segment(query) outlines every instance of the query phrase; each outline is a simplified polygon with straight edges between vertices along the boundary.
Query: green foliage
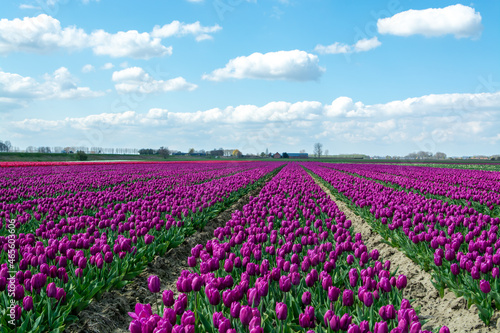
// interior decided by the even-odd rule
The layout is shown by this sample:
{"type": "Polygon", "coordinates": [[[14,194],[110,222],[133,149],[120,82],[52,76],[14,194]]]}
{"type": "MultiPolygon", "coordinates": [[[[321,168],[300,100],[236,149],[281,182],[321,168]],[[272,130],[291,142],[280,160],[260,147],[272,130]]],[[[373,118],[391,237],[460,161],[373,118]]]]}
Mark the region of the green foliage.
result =
{"type": "Polygon", "coordinates": [[[88,159],[88,155],[83,151],[77,151],[76,154],[76,159],[80,161],[86,161],[88,159]]]}

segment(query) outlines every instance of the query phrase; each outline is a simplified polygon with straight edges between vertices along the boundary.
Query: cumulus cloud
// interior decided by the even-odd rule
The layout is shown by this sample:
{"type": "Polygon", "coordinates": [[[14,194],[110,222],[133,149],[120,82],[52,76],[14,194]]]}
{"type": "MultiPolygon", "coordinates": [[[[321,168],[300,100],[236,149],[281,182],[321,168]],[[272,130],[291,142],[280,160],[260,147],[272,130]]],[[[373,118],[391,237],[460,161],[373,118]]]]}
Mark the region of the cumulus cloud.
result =
{"type": "Polygon", "coordinates": [[[377,24],[378,32],[382,34],[390,34],[399,36],[422,35],[429,37],[441,36],[451,34],[458,38],[478,38],[483,28],[481,23],[482,19],[480,13],[473,8],[459,4],[441,8],[432,8],[421,10],[410,10],[402,12],[388,18],[378,19],[377,24]]]}
{"type": "Polygon", "coordinates": [[[113,64],[108,62],[109,63],[105,63],[101,68],[101,69],[106,70],[108,70],[114,68],[114,65],[113,64]]]}
{"type": "MultiPolygon", "coordinates": [[[[392,101],[388,103],[368,105],[345,96],[334,99],[332,103],[326,104],[316,101],[306,101],[291,103],[283,101],[270,102],[264,105],[239,105],[188,112],[156,108],[143,113],[130,110],[118,113],[104,113],[75,118],[67,118],[56,120],[26,119],[9,123],[11,127],[29,136],[31,132],[38,137],[52,133],[83,131],[99,128],[110,128],[115,133],[125,128],[128,136],[140,136],[144,132],[174,140],[178,144],[189,146],[202,142],[209,142],[208,146],[223,146],[229,142],[243,151],[260,153],[262,148],[282,145],[294,150],[311,148],[315,142],[322,142],[325,146],[344,147],[348,150],[359,148],[371,153],[384,146],[391,150],[398,145],[404,153],[414,150],[429,150],[426,145],[430,142],[441,151],[447,151],[446,147],[467,146],[474,150],[479,145],[495,148],[500,139],[498,132],[500,125],[500,92],[469,94],[437,94],[392,101]]],[[[129,79],[135,77],[133,73],[121,73],[122,77],[129,79]]],[[[126,142],[127,137],[122,137],[118,143],[126,142]]]]}
{"type": "Polygon", "coordinates": [[[141,33],[135,30],[121,31],[110,33],[103,30],[96,30],[89,34],[82,29],[73,26],[62,28],[59,20],[45,14],[41,14],[35,17],[26,17],[21,20],[17,18],[12,20],[0,19],[0,54],[8,54],[14,52],[26,52],[47,53],[60,48],[71,50],[80,50],[86,48],[92,49],[95,54],[113,57],[128,57],[140,59],[148,59],[154,57],[159,57],[172,54],[172,47],[161,44],[162,39],[173,36],[179,36],[194,35],[197,40],[210,39],[212,33],[222,29],[217,25],[210,27],[204,27],[198,22],[187,24],[176,21],[164,26],[165,28],[155,27],[152,33],[145,32],[141,33]],[[173,34],[169,34],[171,30],[173,34]]]}
{"type": "Polygon", "coordinates": [[[318,80],[325,70],[324,68],[319,66],[319,60],[317,56],[300,50],[271,52],[263,54],[257,52],[247,56],[241,56],[230,60],[224,68],[220,68],[202,76],[203,79],[214,81],[221,81],[231,79],[243,79],[247,78],[254,79],[281,80],[303,81],[318,80]]]}
{"type": "Polygon", "coordinates": [[[155,26],[151,34],[153,37],[162,38],[168,38],[173,36],[178,37],[189,35],[193,35],[197,41],[199,41],[213,38],[210,34],[214,33],[222,29],[218,24],[213,26],[209,26],[205,27],[201,25],[199,21],[189,24],[182,23],[178,21],[174,21],[170,23],[162,26],[155,26]]]}
{"type": "Polygon", "coordinates": [[[167,80],[156,80],[149,74],[139,67],[132,67],[119,71],[115,71],[112,76],[112,80],[116,82],[115,87],[118,93],[127,93],[138,92],[147,94],[152,93],[185,90],[191,91],[197,88],[198,85],[187,82],[182,76],[167,80]]]}
{"type": "Polygon", "coordinates": [[[84,73],[88,73],[94,71],[95,71],[95,67],[94,66],[90,64],[87,64],[82,67],[82,72],[84,73]]]}
{"type": "Polygon", "coordinates": [[[487,110],[498,109],[500,106],[500,92],[495,93],[459,94],[434,94],[393,101],[383,104],[364,105],[361,101],[354,103],[352,99],[344,96],[336,99],[329,105],[325,106],[325,114],[330,117],[360,118],[379,117],[428,116],[436,114],[461,114],[465,112],[469,112],[475,109],[487,110]]]}
{"type": "Polygon", "coordinates": [[[4,98],[11,103],[19,105],[25,105],[28,101],[37,99],[41,100],[50,99],[65,99],[88,98],[103,96],[104,92],[93,91],[88,87],[77,87],[77,81],[65,67],[61,67],[51,74],[44,74],[44,82],[40,82],[31,77],[24,77],[18,74],[0,71],[0,98],[4,98]]]}
{"type": "Polygon", "coordinates": [[[319,44],[315,47],[315,51],[321,54],[343,54],[352,53],[365,52],[378,47],[382,44],[381,43],[376,36],[370,39],[361,39],[352,45],[343,44],[338,42],[336,42],[333,44],[326,46],[319,44]]]}

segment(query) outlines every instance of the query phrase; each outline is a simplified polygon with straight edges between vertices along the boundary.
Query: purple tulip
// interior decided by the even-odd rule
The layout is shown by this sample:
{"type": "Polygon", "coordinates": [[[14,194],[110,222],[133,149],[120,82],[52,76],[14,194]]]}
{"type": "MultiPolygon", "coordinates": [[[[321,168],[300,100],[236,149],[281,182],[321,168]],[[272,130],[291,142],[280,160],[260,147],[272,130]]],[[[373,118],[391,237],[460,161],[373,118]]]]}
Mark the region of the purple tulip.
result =
{"type": "Polygon", "coordinates": [[[409,333],[420,333],[421,331],[421,326],[423,326],[419,323],[421,322],[412,322],[410,326],[410,328],[409,333]]]}
{"type": "Polygon", "coordinates": [[[174,295],[172,290],[164,290],[162,294],[162,300],[165,306],[169,307],[173,305],[174,303],[174,295]]]}
{"type": "Polygon", "coordinates": [[[490,292],[491,290],[490,284],[489,282],[485,280],[481,280],[480,283],[480,290],[484,293],[486,294],[490,292]]]}
{"type": "Polygon", "coordinates": [[[352,306],[354,303],[354,293],[352,290],[348,289],[345,289],[342,296],[342,301],[344,306],[352,306]]]}
{"type": "Polygon", "coordinates": [[[59,302],[64,303],[66,299],[66,293],[64,289],[62,288],[57,288],[56,296],[55,297],[59,302]]]}
{"type": "Polygon", "coordinates": [[[376,322],[374,326],[374,330],[373,333],[387,333],[389,332],[388,327],[388,325],[386,321],[382,321],[384,322],[376,322]]]}
{"type": "Polygon", "coordinates": [[[149,276],[147,280],[148,282],[148,287],[151,293],[157,293],[159,292],[161,288],[160,281],[159,277],[155,275],[151,275],[153,276],[149,276]]]}
{"type": "Polygon", "coordinates": [[[453,275],[458,275],[460,273],[460,269],[457,263],[453,263],[452,265],[451,263],[450,269],[453,275]]]}
{"type": "Polygon", "coordinates": [[[217,305],[219,304],[221,300],[220,293],[216,288],[211,287],[207,287],[205,290],[207,296],[210,304],[213,305],[217,305]]]}
{"type": "Polygon", "coordinates": [[[341,291],[340,290],[338,287],[333,286],[328,288],[328,298],[329,298],[331,302],[336,302],[338,299],[341,291]]]}
{"type": "Polygon", "coordinates": [[[360,327],[359,326],[354,324],[350,324],[348,328],[347,333],[361,333],[360,327]]]}
{"type": "Polygon", "coordinates": [[[396,282],[396,287],[400,290],[406,287],[407,285],[407,278],[406,276],[401,274],[398,278],[396,282]]]}
{"type": "Polygon", "coordinates": [[[439,331],[439,333],[450,333],[450,329],[446,326],[442,326],[439,331]]]}
{"type": "Polygon", "coordinates": [[[355,287],[357,283],[359,276],[358,272],[356,268],[351,268],[348,274],[349,276],[349,282],[351,286],[351,287],[355,287]]]}
{"type": "Polygon", "coordinates": [[[303,294],[301,300],[302,298],[302,302],[304,305],[308,305],[310,304],[312,300],[312,296],[310,292],[309,291],[305,291],[303,294]]]}
{"type": "Polygon", "coordinates": [[[251,307],[249,306],[242,306],[240,311],[239,316],[241,322],[244,326],[248,326],[253,316],[251,307]]]}
{"type": "Polygon", "coordinates": [[[51,298],[55,298],[57,293],[57,288],[55,284],[55,283],[52,282],[48,284],[46,290],[47,296],[51,298]]]}
{"type": "Polygon", "coordinates": [[[235,302],[232,303],[230,309],[230,313],[233,318],[239,318],[241,308],[241,304],[240,303],[235,301],[235,302]]]}
{"type": "Polygon", "coordinates": [[[138,320],[132,320],[132,321],[129,326],[129,331],[132,333],[142,333],[142,326],[140,321],[138,320]]]}
{"type": "Polygon", "coordinates": [[[363,296],[363,302],[365,306],[370,307],[373,303],[374,302],[373,298],[373,294],[370,292],[365,292],[363,296]]]}
{"type": "Polygon", "coordinates": [[[33,300],[31,296],[25,296],[23,300],[23,307],[25,311],[29,311],[33,309],[33,300]]]}
{"type": "Polygon", "coordinates": [[[284,321],[287,317],[287,305],[284,303],[280,302],[276,304],[276,312],[278,320],[284,321]]]}
{"type": "Polygon", "coordinates": [[[289,277],[285,275],[284,275],[280,277],[279,282],[279,286],[281,291],[286,292],[290,291],[292,285],[289,277]]]}
{"type": "Polygon", "coordinates": [[[189,310],[185,312],[184,312],[181,318],[181,323],[183,326],[190,325],[194,325],[195,323],[195,316],[193,312],[189,310]]]}
{"type": "Polygon", "coordinates": [[[300,313],[302,314],[299,314],[299,325],[303,328],[307,328],[311,327],[311,319],[308,314],[304,313],[300,313]]]}
{"type": "Polygon", "coordinates": [[[352,321],[352,317],[345,313],[340,319],[340,329],[344,331],[348,331],[347,330],[352,321]]]}
{"type": "Polygon", "coordinates": [[[340,330],[340,319],[337,315],[333,315],[331,319],[330,320],[329,324],[330,328],[332,331],[336,332],[340,330]]]}

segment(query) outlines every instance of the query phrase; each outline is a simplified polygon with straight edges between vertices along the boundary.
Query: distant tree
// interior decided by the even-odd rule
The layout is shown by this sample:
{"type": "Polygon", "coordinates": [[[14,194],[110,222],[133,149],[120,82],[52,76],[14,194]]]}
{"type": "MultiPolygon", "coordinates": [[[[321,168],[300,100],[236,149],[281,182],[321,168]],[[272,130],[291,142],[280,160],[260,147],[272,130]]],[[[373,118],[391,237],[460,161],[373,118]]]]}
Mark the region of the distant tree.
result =
{"type": "Polygon", "coordinates": [[[407,159],[416,159],[418,157],[417,153],[410,153],[406,156],[404,157],[407,159]]]}
{"type": "Polygon", "coordinates": [[[163,147],[163,146],[158,150],[158,154],[164,158],[165,159],[170,155],[170,151],[169,151],[168,147],[163,147]]]}
{"type": "Polygon", "coordinates": [[[266,155],[265,152],[261,152],[260,156],[263,157],[267,156],[266,155]]]}
{"type": "Polygon", "coordinates": [[[436,155],[435,153],[434,158],[439,159],[446,159],[447,157],[447,155],[445,153],[441,152],[436,152],[436,155]]]}
{"type": "Polygon", "coordinates": [[[233,157],[241,157],[242,155],[242,153],[237,149],[235,149],[232,154],[233,157]]]}
{"type": "Polygon", "coordinates": [[[195,149],[194,148],[190,148],[188,152],[188,154],[192,154],[195,153],[195,149]]]}
{"type": "Polygon", "coordinates": [[[282,156],[282,158],[289,158],[289,156],[287,152],[284,152],[282,156]]]}
{"type": "Polygon", "coordinates": [[[8,152],[8,148],[6,144],[0,141],[0,152],[8,152]]]}
{"type": "Polygon", "coordinates": [[[420,159],[430,159],[428,158],[432,157],[432,153],[423,151],[419,151],[417,154],[417,158],[420,159]]]}
{"type": "Polygon", "coordinates": [[[326,148],[325,153],[325,154],[323,155],[328,156],[329,152],[328,148],[327,150],[326,148]]]}
{"type": "Polygon", "coordinates": [[[307,152],[306,151],[305,149],[302,149],[298,152],[303,153],[307,152]]]}
{"type": "Polygon", "coordinates": [[[7,140],[7,141],[4,142],[4,143],[7,148],[7,152],[11,151],[12,147],[12,146],[11,142],[7,140]]]}
{"type": "Polygon", "coordinates": [[[320,158],[322,154],[322,149],[323,145],[319,142],[314,144],[314,153],[316,156],[316,157],[320,158]]]}
{"type": "Polygon", "coordinates": [[[76,152],[76,159],[82,161],[84,161],[88,159],[88,155],[83,151],[80,150],[76,152]]]}
{"type": "Polygon", "coordinates": [[[153,149],[147,149],[143,148],[138,151],[140,155],[151,155],[155,154],[155,150],[153,149]]]}
{"type": "Polygon", "coordinates": [[[26,148],[26,152],[29,153],[34,153],[38,150],[33,146],[29,146],[26,148]]]}
{"type": "Polygon", "coordinates": [[[42,153],[51,153],[51,151],[50,147],[38,147],[37,152],[42,153]]]}

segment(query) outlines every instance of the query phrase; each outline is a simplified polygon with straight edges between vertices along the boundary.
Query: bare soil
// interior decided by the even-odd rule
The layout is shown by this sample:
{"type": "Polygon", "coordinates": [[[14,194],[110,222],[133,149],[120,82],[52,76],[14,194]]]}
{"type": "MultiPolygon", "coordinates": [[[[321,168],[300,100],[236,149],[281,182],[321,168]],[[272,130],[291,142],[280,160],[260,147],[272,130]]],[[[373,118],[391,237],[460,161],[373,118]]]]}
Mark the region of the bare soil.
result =
{"type": "Polygon", "coordinates": [[[154,311],[156,302],[161,302],[161,293],[153,294],[148,290],[147,279],[149,275],[157,275],[161,282],[161,290],[172,289],[176,298],[178,294],[176,286],[177,280],[183,270],[188,269],[187,259],[191,254],[191,248],[198,244],[205,244],[207,240],[214,239],[213,233],[216,228],[223,226],[230,220],[233,212],[240,209],[249,202],[249,197],[258,195],[265,183],[261,186],[241,198],[229,208],[207,223],[203,230],[185,239],[181,245],[168,251],[162,256],[156,256],[154,260],[150,262],[145,270],[140,274],[129,284],[122,289],[112,290],[103,294],[101,299],[93,301],[88,307],[77,314],[79,320],[67,327],[64,333],[122,333],[129,332],[128,327],[131,321],[128,312],[134,312],[136,303],[151,303],[154,311]]]}
{"type": "Polygon", "coordinates": [[[427,321],[421,328],[438,332],[441,326],[446,325],[451,332],[464,333],[479,333],[500,332],[500,311],[495,313],[488,327],[479,318],[477,309],[474,304],[468,309],[464,297],[458,297],[451,291],[446,288],[443,299],[439,297],[439,293],[431,283],[431,275],[423,270],[420,266],[411,260],[398,250],[385,243],[382,237],[377,233],[360,217],[350,210],[344,202],[337,199],[325,186],[315,179],[316,183],[324,190],[345,214],[347,219],[351,220],[355,233],[361,233],[364,242],[368,249],[378,249],[380,257],[391,262],[391,269],[398,269],[398,274],[405,274],[408,279],[408,284],[402,295],[407,299],[414,300],[412,304],[414,308],[420,308],[419,317],[427,321]]]}

